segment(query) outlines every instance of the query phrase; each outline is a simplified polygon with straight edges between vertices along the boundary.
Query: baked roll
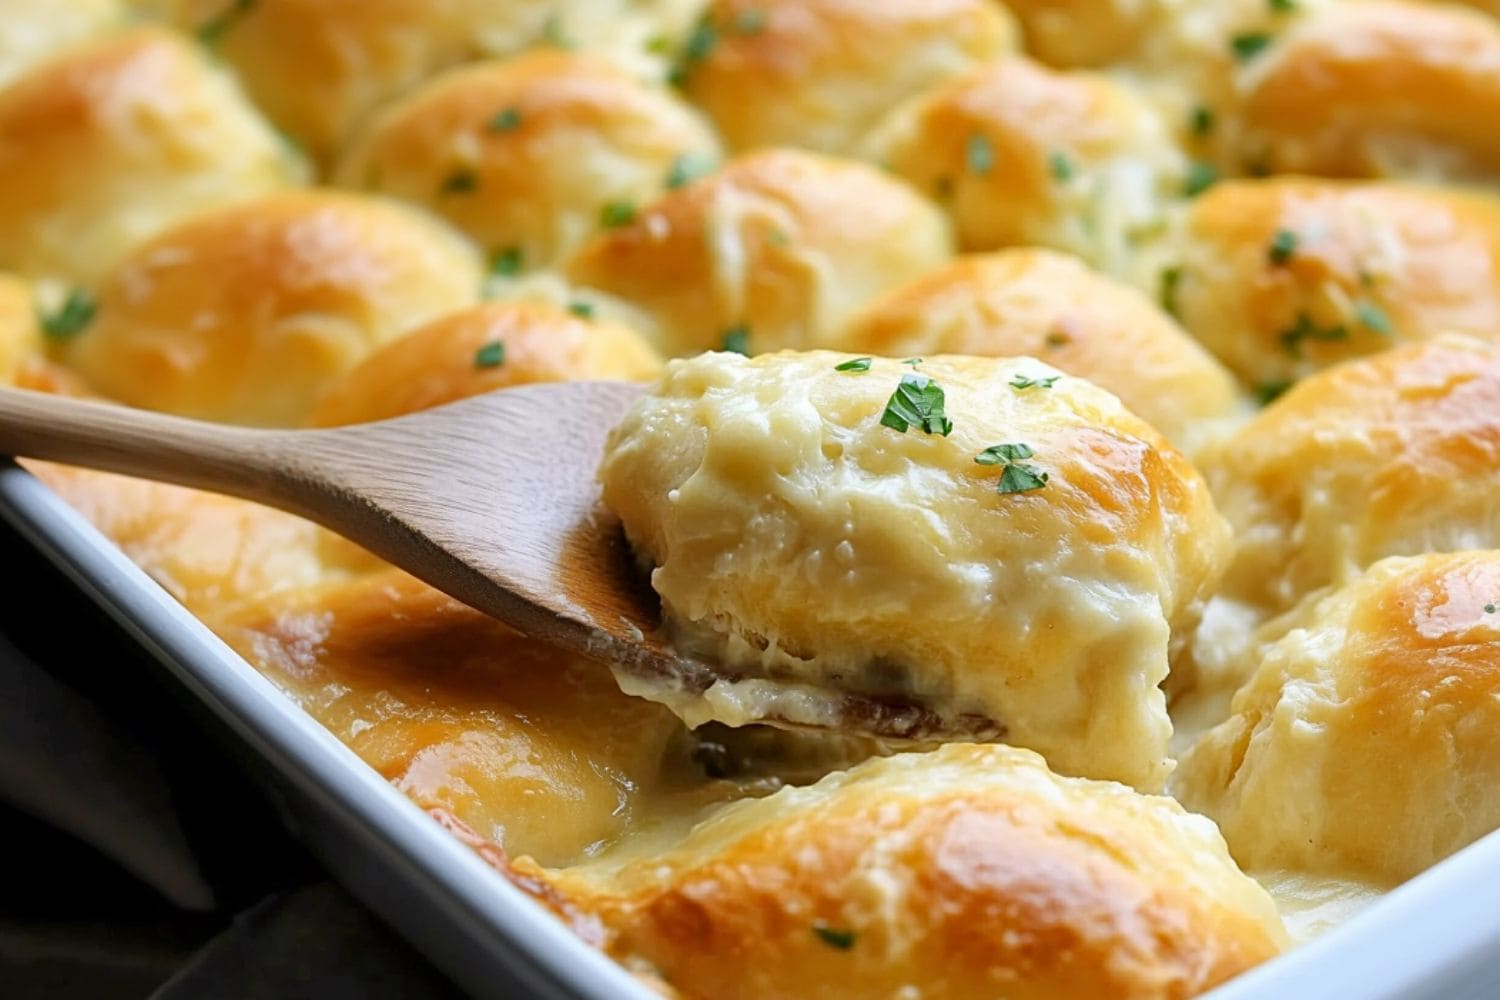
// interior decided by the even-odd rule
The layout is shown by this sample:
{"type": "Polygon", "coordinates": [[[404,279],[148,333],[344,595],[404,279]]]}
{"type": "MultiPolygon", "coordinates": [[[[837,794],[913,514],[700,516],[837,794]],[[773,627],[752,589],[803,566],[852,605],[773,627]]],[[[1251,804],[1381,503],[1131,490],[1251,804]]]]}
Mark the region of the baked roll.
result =
{"type": "Polygon", "coordinates": [[[1500,114],[1500,24],[1482,14],[1453,6],[1392,0],[1369,0],[1359,3],[1334,3],[1297,22],[1253,68],[1245,80],[1243,160],[1263,171],[1343,177],[1408,176],[1430,180],[1445,177],[1492,180],[1500,175],[1500,142],[1491,126],[1500,114]]]}
{"type": "Polygon", "coordinates": [[[1249,628],[1287,610],[1317,589],[1345,584],[1382,557],[1500,545],[1500,526],[1491,497],[1500,487],[1500,348],[1463,338],[1445,337],[1341,365],[1304,380],[1236,433],[1203,449],[1196,458],[1220,508],[1235,530],[1235,553],[1208,621],[1225,612],[1228,630],[1202,629],[1192,644],[1193,667],[1174,672],[1174,685],[1233,688],[1242,682],[1256,642],[1249,628]]]}
{"type": "Polygon", "coordinates": [[[712,0],[679,59],[674,74],[687,96],[707,112],[733,151],[769,146],[793,146],[846,155],[893,105],[1014,49],[1017,35],[1007,9],[992,0],[889,0],[879,5],[852,0],[712,0]]]}
{"type": "Polygon", "coordinates": [[[1111,391],[1132,411],[1189,452],[1205,439],[1223,431],[1241,408],[1240,393],[1231,375],[1139,290],[1091,270],[1074,257],[1041,249],[1012,249],[990,254],[962,257],[882,296],[852,319],[834,345],[851,353],[904,357],[932,354],[961,354],[1000,357],[1031,356],[1111,391]]]}
{"type": "Polygon", "coordinates": [[[1392,183],[1357,183],[1281,178],[1220,183],[1195,200],[1160,284],[1164,301],[1188,329],[1240,377],[1269,397],[1289,382],[1338,361],[1447,332],[1492,338],[1500,328],[1500,201],[1480,194],[1392,183]]]}
{"type": "Polygon", "coordinates": [[[1076,73],[1060,73],[1023,58],[1003,58],[897,109],[868,142],[867,153],[941,203],[951,215],[960,245],[969,251],[1033,244],[1071,251],[1095,264],[1122,271],[1136,242],[1162,228],[1164,202],[1182,187],[1185,163],[1158,115],[1142,98],[1107,77],[1076,73]]]}
{"type": "Polygon", "coordinates": [[[123,21],[125,16],[118,0],[6,0],[4,15],[0,19],[0,85],[4,84],[32,65],[75,43],[85,40],[123,21]]]}
{"type": "Polygon", "coordinates": [[[1216,819],[1238,861],[1249,868],[1280,868],[1352,874],[1392,884],[1415,875],[1500,825],[1500,803],[1491,794],[1500,771],[1500,551],[1485,550],[1385,560],[1299,613],[1289,631],[1260,655],[1251,680],[1236,694],[1230,718],[1209,733],[1184,756],[1175,784],[1185,804],[1216,819]]]}
{"type": "Polygon", "coordinates": [[[1159,788],[1170,767],[1166,752],[1170,728],[1159,683],[1167,673],[1168,626],[1189,616],[1228,558],[1228,533],[1196,471],[1161,436],[1102,390],[1031,359],[932,357],[913,365],[827,352],[784,353],[748,359],[722,352],[670,363],[658,387],[612,432],[600,472],[605,503],[618,513],[634,552],[652,571],[671,642],[737,672],[703,691],[671,690],[624,676],[628,689],[667,702],[690,723],[778,718],[793,724],[829,724],[829,691],[847,691],[930,706],[943,717],[988,720],[992,737],[1039,750],[1058,771],[1159,788]]]}
{"type": "Polygon", "coordinates": [[[1270,897],[1236,869],[1213,825],[1165,798],[1140,795],[1119,785],[1056,777],[1034,753],[1004,746],[950,745],[936,751],[874,760],[804,788],[787,787],[759,800],[737,802],[710,815],[676,846],[648,864],[603,860],[551,879],[580,911],[603,922],[604,947],[630,967],[651,972],[685,998],[916,996],[940,1000],[1002,995],[1015,1000],[1191,997],[1277,953],[1286,939],[1270,897]]]}
{"type": "Polygon", "coordinates": [[[632,221],[598,235],[567,265],[567,276],[576,283],[605,291],[640,307],[663,354],[679,355],[728,346],[752,352],[817,346],[833,336],[850,314],[875,295],[950,257],[950,235],[941,213],[909,187],[863,164],[788,150],[771,150],[736,158],[717,173],[688,184],[643,208],[632,221]]]}
{"type": "Polygon", "coordinates": [[[238,72],[254,100],[319,163],[327,163],[371,111],[446,67],[480,58],[507,55],[535,45],[565,47],[598,42],[611,32],[626,3],[620,0],[463,0],[435,4],[428,0],[258,0],[227,5],[223,0],[172,0],[175,23],[195,33],[238,72]]]}
{"type": "Polygon", "coordinates": [[[477,300],[481,268],[473,248],[438,222],[393,202],[328,191],[306,191],[269,197],[195,217],[138,248],[99,288],[96,312],[71,345],[67,358],[99,392],[133,405],[207,419],[262,425],[302,424],[320,393],[382,343],[434,316],[477,300]]]}
{"type": "Polygon", "coordinates": [[[326,392],[312,414],[313,425],[330,426],[390,418],[490,391],[528,383],[584,379],[646,380],[660,373],[661,360],[636,332],[615,323],[582,318],[545,302],[491,302],[446,314],[381,347],[326,392]]]}
{"type": "Polygon", "coordinates": [[[340,183],[385,192],[420,204],[444,216],[496,255],[497,266],[509,273],[554,265],[599,229],[623,223],[666,188],[714,168],[718,159],[717,141],[691,110],[663,89],[647,87],[599,58],[543,49],[505,62],[462,67],[434,80],[383,112],[344,158],[339,170],[340,183]]]}
{"type": "Polygon", "coordinates": [[[0,249],[0,268],[87,286],[144,239],[194,212],[271,192],[301,177],[296,159],[224,74],[190,41],[164,29],[140,28],[91,42],[37,65],[0,91],[0,249]]]}
{"type": "Polygon", "coordinates": [[[635,814],[656,786],[664,751],[682,727],[664,708],[620,694],[605,669],[522,638],[504,625],[449,598],[398,571],[388,570],[345,582],[273,595],[222,619],[217,627],[226,641],[417,805],[452,816],[514,856],[530,856],[544,864],[576,863],[605,846],[639,819],[635,814]]]}

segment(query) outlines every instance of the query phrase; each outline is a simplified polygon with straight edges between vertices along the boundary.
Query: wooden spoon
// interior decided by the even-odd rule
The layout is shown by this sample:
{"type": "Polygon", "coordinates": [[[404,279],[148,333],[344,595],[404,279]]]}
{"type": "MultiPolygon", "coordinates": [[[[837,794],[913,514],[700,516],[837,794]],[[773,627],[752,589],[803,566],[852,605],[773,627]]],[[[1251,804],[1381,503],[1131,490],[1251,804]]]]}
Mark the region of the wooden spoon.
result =
{"type": "MultiPolygon", "coordinates": [[[[659,604],[631,559],[617,520],[601,505],[596,473],[607,433],[645,391],[638,385],[615,382],[569,382],[530,385],[483,395],[399,418],[326,430],[261,430],[209,423],[22,390],[0,389],[0,453],[77,465],[227,494],[282,509],[320,523],[447,593],[535,638],[604,662],[621,673],[697,695],[719,680],[740,681],[747,675],[678,655],[662,640],[659,604]]],[[[817,690],[843,731],[905,739],[994,737],[1004,730],[994,721],[969,715],[946,718],[898,693],[817,690]]]]}

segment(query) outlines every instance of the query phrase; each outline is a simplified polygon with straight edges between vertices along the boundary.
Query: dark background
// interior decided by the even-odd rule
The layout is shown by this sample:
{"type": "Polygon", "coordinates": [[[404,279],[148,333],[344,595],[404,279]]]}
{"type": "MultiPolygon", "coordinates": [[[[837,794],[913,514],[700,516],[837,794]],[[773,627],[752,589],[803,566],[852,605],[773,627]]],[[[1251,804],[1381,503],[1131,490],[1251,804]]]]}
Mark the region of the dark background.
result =
{"type": "Polygon", "coordinates": [[[236,749],[218,739],[213,728],[155,664],[6,525],[0,522],[0,857],[0,982],[9,999],[110,997],[419,998],[456,995],[433,969],[327,878],[303,848],[284,832],[272,807],[243,774],[236,749]]]}

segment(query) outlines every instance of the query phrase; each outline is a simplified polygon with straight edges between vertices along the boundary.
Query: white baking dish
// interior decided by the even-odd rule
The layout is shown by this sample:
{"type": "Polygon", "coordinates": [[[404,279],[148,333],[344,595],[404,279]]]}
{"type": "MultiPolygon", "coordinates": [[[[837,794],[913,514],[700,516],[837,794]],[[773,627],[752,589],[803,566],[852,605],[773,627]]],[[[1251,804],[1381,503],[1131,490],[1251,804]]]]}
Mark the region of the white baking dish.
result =
{"type": "MultiPolygon", "coordinates": [[[[648,1000],[650,996],[616,965],[578,940],[555,919],[447,833],[287,698],[160,588],[85,520],[25,471],[0,459],[0,515],[39,548],[132,635],[263,763],[274,793],[302,837],[338,878],[463,987],[476,995],[601,1000],[648,1000]]],[[[1500,834],[1479,842],[1392,893],[1340,928],[1212,992],[1213,1000],[1262,1000],[1290,998],[1372,1000],[1500,999],[1500,834]]]]}

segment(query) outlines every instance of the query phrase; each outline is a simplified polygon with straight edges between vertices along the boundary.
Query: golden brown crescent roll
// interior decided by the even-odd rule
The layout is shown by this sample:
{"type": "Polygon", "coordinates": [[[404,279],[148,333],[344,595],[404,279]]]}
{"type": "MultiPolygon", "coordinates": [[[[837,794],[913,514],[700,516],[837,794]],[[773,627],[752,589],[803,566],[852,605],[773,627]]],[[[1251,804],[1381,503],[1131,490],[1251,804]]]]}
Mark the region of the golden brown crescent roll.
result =
{"type": "Polygon", "coordinates": [[[1298,21],[1252,70],[1245,82],[1243,156],[1264,171],[1352,177],[1391,175],[1439,179],[1446,176],[1496,178],[1500,168],[1500,140],[1493,125],[1500,116],[1500,24],[1481,14],[1452,6],[1387,0],[1334,4],[1298,21]]]}
{"type": "Polygon", "coordinates": [[[118,0],[6,0],[0,20],[0,86],[9,81],[30,66],[69,45],[86,39],[124,21],[124,14],[118,0]]]}
{"type": "Polygon", "coordinates": [[[1038,749],[1058,771],[1158,788],[1170,768],[1165,751],[1170,729],[1158,684],[1167,673],[1168,626],[1190,614],[1228,556],[1228,533],[1196,471],[1161,436],[1101,389],[1030,359],[931,357],[916,366],[827,352],[782,353],[751,358],[717,352],[670,363],[660,383],[612,433],[600,472],[606,503],[618,513],[637,556],[650,567],[673,643],[737,671],[702,692],[662,689],[640,679],[621,678],[631,691],[669,702],[689,722],[770,719],[829,724],[817,694],[831,689],[913,700],[945,716],[993,719],[1003,741],[1038,749]]]}
{"type": "Polygon", "coordinates": [[[1032,356],[1114,392],[1128,408],[1182,447],[1193,448],[1240,408],[1239,390],[1230,374],[1140,291],[1089,269],[1074,257],[1041,249],[1015,249],[965,257],[932,271],[876,300],[849,323],[835,345],[852,353],[904,357],[932,354],[963,354],[997,357],[1032,356]]]}
{"type": "Polygon", "coordinates": [[[1492,339],[1500,329],[1500,201],[1481,194],[1393,183],[1360,183],[1282,178],[1221,183],[1195,199],[1170,266],[1162,275],[1162,295],[1184,326],[1242,378],[1271,396],[1289,381],[1340,360],[1450,331],[1492,339]]]}
{"type": "Polygon", "coordinates": [[[1015,48],[1015,29],[1006,9],[992,0],[888,0],[879,4],[856,0],[712,0],[680,57],[675,74],[688,97],[707,111],[733,150],[772,146],[793,146],[833,153],[848,153],[893,105],[1015,48]]]}
{"type": "Polygon", "coordinates": [[[224,74],[191,41],[166,30],[143,28],[117,34],[69,51],[35,67],[0,91],[0,267],[81,284],[90,284],[141,241],[175,221],[206,208],[253,197],[288,184],[299,176],[299,168],[285,147],[224,74]]]}
{"type": "Polygon", "coordinates": [[[413,412],[477,394],[527,383],[585,379],[646,380],[659,373],[662,361],[636,332],[612,322],[583,319],[546,302],[491,302],[446,314],[382,347],[328,390],[312,413],[312,424],[329,426],[377,420],[413,412]]]}
{"type": "Polygon", "coordinates": [[[961,246],[974,251],[1031,243],[1073,251],[1093,263],[1121,270],[1136,240],[1161,228],[1163,199],[1180,188],[1184,163],[1159,117],[1143,99],[1107,77],[1054,71],[1022,57],[1001,59],[897,109],[872,138],[867,152],[948,208],[961,246]]]}
{"type": "Polygon", "coordinates": [[[644,864],[607,860],[550,879],[573,904],[603,921],[607,950],[631,966],[645,965],[687,998],[922,996],[926,1000],[1003,996],[1011,1000],[1187,998],[1277,954],[1286,937],[1269,896],[1236,869],[1213,825],[1163,797],[1143,796],[1116,784],[1056,777],[1034,753],[1000,746],[949,745],[937,751],[874,760],[814,784],[727,806],[702,821],[676,848],[644,864]]]}
{"type": "Polygon", "coordinates": [[[668,356],[722,347],[727,340],[753,352],[818,345],[833,336],[850,314],[874,295],[942,261],[951,255],[950,235],[940,212],[908,187],[863,164],[789,150],[773,150],[738,157],[717,173],[683,186],[643,209],[632,221],[595,237],[566,267],[571,281],[608,292],[640,307],[654,324],[657,344],[668,356]]]}
{"type": "Polygon", "coordinates": [[[1152,0],[1005,0],[1021,26],[1026,52],[1042,62],[1058,67],[1098,67],[1124,59],[1140,47],[1145,33],[1160,5],[1152,0]]]}
{"type": "Polygon", "coordinates": [[[357,126],[376,107],[410,90],[435,72],[456,64],[488,56],[507,55],[536,44],[566,46],[593,42],[611,31],[626,2],[617,0],[455,0],[256,0],[246,4],[221,0],[174,0],[174,21],[195,32],[240,74],[255,101],[320,162],[328,161],[357,126]]]}
{"type": "Polygon", "coordinates": [[[1500,487],[1500,348],[1464,338],[1444,337],[1341,365],[1302,381],[1232,436],[1208,446],[1196,457],[1220,508],[1236,531],[1235,556],[1223,585],[1223,595],[1270,613],[1282,612],[1318,587],[1341,584],[1383,557],[1500,545],[1494,498],[1500,487]]]}
{"type": "Polygon", "coordinates": [[[433,219],[394,202],[329,191],[306,191],[279,195],[195,217],[145,244],[114,270],[99,292],[97,313],[73,344],[69,359],[99,391],[129,404],[207,419],[266,425],[302,424],[319,394],[381,343],[434,316],[476,300],[482,273],[474,248],[433,219]]]}
{"type": "Polygon", "coordinates": [[[341,183],[374,189],[414,201],[442,214],[488,249],[501,253],[497,265],[508,271],[551,266],[600,228],[628,221],[642,202],[717,164],[717,141],[695,113],[664,89],[645,86],[601,59],[553,50],[541,50],[504,62],[463,67],[437,78],[382,113],[344,159],[339,171],[341,183]]]}
{"type": "Polygon", "coordinates": [[[1500,825],[1500,799],[1493,796],[1500,772],[1500,550],[1386,559],[1355,580],[1302,611],[1289,632],[1260,656],[1252,680],[1235,696],[1231,717],[1209,733],[1184,757],[1176,784],[1185,803],[1217,820],[1237,859],[1246,866],[1350,873],[1391,882],[1404,881],[1500,825]]]}
{"type": "Polygon", "coordinates": [[[0,274],[0,385],[14,383],[24,364],[40,353],[42,342],[31,291],[27,283],[11,275],[0,274]]]}
{"type": "Polygon", "coordinates": [[[217,626],[226,640],[387,779],[425,808],[442,808],[513,855],[531,855],[544,864],[571,863],[606,844],[631,824],[639,799],[655,780],[664,746],[682,727],[664,708],[620,694],[605,669],[522,638],[503,625],[392,569],[350,582],[290,592],[246,608],[217,626]]]}

